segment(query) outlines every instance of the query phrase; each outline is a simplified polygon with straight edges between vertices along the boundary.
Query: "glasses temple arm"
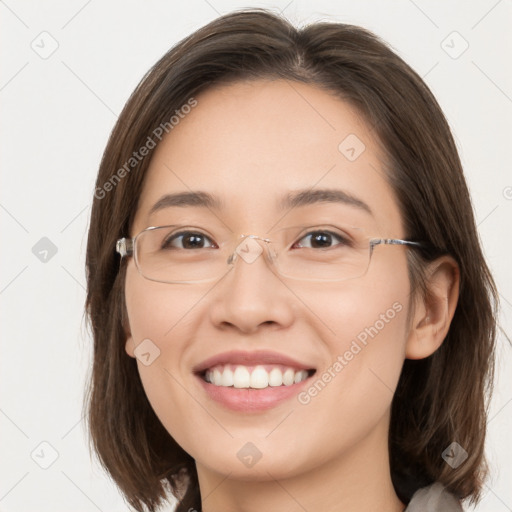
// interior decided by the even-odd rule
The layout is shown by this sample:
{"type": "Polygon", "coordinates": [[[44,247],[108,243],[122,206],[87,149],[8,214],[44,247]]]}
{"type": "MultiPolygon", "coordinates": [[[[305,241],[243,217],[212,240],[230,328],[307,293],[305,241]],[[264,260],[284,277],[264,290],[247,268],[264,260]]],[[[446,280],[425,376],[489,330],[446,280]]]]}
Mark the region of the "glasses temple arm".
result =
{"type": "Polygon", "coordinates": [[[127,238],[122,238],[116,241],[116,252],[120,254],[122,258],[126,256],[131,256],[133,253],[133,249],[134,243],[133,239],[127,238]]]}

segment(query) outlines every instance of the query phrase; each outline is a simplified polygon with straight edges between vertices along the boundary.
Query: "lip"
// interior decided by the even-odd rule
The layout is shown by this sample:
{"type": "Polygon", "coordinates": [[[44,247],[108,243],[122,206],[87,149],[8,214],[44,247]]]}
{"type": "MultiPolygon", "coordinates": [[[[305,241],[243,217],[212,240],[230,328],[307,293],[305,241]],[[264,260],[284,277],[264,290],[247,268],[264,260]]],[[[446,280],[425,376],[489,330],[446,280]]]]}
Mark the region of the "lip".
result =
{"type": "Polygon", "coordinates": [[[197,380],[210,399],[233,411],[249,413],[265,411],[295,397],[301,389],[310,384],[310,379],[316,371],[312,372],[304,381],[288,386],[269,387],[262,389],[240,388],[216,386],[202,379],[207,369],[220,364],[244,365],[248,366],[277,364],[287,366],[297,370],[315,370],[311,366],[279,353],[268,351],[256,351],[252,352],[234,351],[218,354],[209,358],[194,367],[193,371],[197,380]]]}
{"type": "Polygon", "coordinates": [[[215,355],[203,361],[193,368],[193,372],[197,374],[201,373],[214,366],[223,364],[244,365],[249,366],[277,364],[278,365],[288,366],[296,370],[304,370],[315,369],[311,366],[279,353],[270,351],[230,351],[215,355]]]}

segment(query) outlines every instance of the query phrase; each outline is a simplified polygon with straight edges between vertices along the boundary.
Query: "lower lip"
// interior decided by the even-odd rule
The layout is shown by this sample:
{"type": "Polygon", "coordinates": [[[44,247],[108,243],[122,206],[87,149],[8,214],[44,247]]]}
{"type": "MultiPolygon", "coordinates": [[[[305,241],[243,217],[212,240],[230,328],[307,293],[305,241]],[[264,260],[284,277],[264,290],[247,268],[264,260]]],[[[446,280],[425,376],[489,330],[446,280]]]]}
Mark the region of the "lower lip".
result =
{"type": "Polygon", "coordinates": [[[210,398],[231,410],[245,412],[257,412],[270,409],[291,398],[297,395],[304,386],[310,381],[310,377],[298,383],[288,386],[283,386],[269,387],[262,389],[240,388],[216,386],[203,380],[202,376],[196,375],[196,377],[210,398]]]}

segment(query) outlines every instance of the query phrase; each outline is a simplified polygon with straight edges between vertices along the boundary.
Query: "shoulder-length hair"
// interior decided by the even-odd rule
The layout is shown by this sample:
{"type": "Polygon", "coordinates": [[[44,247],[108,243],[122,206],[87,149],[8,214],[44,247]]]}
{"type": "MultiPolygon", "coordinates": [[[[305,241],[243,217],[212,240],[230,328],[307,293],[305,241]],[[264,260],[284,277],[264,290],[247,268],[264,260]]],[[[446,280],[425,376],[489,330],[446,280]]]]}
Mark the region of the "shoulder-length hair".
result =
{"type": "Polygon", "coordinates": [[[150,158],[130,160],[138,149],[146,145],[158,127],[168,127],[172,116],[201,92],[216,84],[255,79],[284,79],[320,86],[358,109],[386,151],[385,172],[398,201],[408,239],[425,241],[436,251],[408,251],[408,263],[412,289],[421,297],[429,291],[424,278],[427,263],[441,254],[450,254],[460,267],[460,294],[455,314],[444,343],[431,357],[417,361],[406,360],[393,398],[389,442],[392,479],[398,495],[406,504],[417,488],[438,480],[458,497],[478,501],[486,470],[484,447],[488,401],[493,379],[498,294],[481,250],[470,199],[458,153],[449,126],[435,98],[420,77],[377,36],[357,26],[321,21],[298,29],[284,19],[265,10],[254,9],[239,11],[220,17],[178,43],[153,66],[130,97],[111,134],[100,165],[93,202],[87,248],[87,291],[86,308],[94,340],[94,362],[85,400],[91,445],[129,503],[138,511],[155,511],[165,498],[167,487],[176,496],[180,495],[178,474],[188,473],[189,485],[177,511],[202,510],[194,461],[166,431],[149,404],[140,381],[136,361],[124,352],[126,316],[124,293],[125,267],[114,250],[117,239],[129,233],[150,158]],[[442,459],[442,452],[454,441],[467,451],[468,459],[455,470],[442,459]]]}

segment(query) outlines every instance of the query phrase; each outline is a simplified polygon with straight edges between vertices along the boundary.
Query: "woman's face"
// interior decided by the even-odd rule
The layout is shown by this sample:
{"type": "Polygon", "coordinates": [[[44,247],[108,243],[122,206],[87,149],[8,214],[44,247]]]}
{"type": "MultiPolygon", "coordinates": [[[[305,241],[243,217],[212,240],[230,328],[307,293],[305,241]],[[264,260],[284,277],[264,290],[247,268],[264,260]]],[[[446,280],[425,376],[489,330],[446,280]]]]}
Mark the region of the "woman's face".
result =
{"type": "MultiPolygon", "coordinates": [[[[275,273],[265,251],[258,255],[252,244],[253,262],[238,257],[233,268],[217,281],[193,284],[168,284],[147,280],[137,271],[133,258],[129,260],[125,288],[129,325],[126,352],[135,358],[147,397],[166,430],[196,461],[199,470],[212,471],[242,479],[286,478],[329,464],[366,459],[386,451],[390,405],[405,356],[410,286],[404,246],[377,246],[366,274],[352,280],[319,282],[287,278],[275,273]],[[239,387],[249,384],[255,367],[260,366],[252,383],[258,389],[229,386],[232,372],[239,387]],[[292,385],[278,384],[282,378],[300,381],[292,385]],[[205,369],[210,377],[215,383],[204,382],[205,369]]],[[[209,90],[197,97],[197,106],[179,122],[155,150],[141,195],[131,236],[150,226],[177,224],[201,228],[212,236],[201,240],[203,252],[233,235],[250,234],[272,238],[276,228],[291,226],[349,226],[357,234],[386,238],[404,238],[400,212],[383,170],[382,158],[372,132],[352,107],[317,87],[293,82],[264,80],[227,85],[209,90]],[[321,189],[344,191],[342,199],[318,201],[319,196],[292,207],[280,208],[281,199],[300,190],[313,193],[321,189]],[[201,191],[218,198],[220,205],[170,205],[162,196],[201,191]]],[[[305,237],[294,251],[317,251],[324,247],[305,237]]],[[[319,238],[335,251],[338,238],[319,238]]],[[[173,242],[184,251],[183,238],[173,242]]]]}

